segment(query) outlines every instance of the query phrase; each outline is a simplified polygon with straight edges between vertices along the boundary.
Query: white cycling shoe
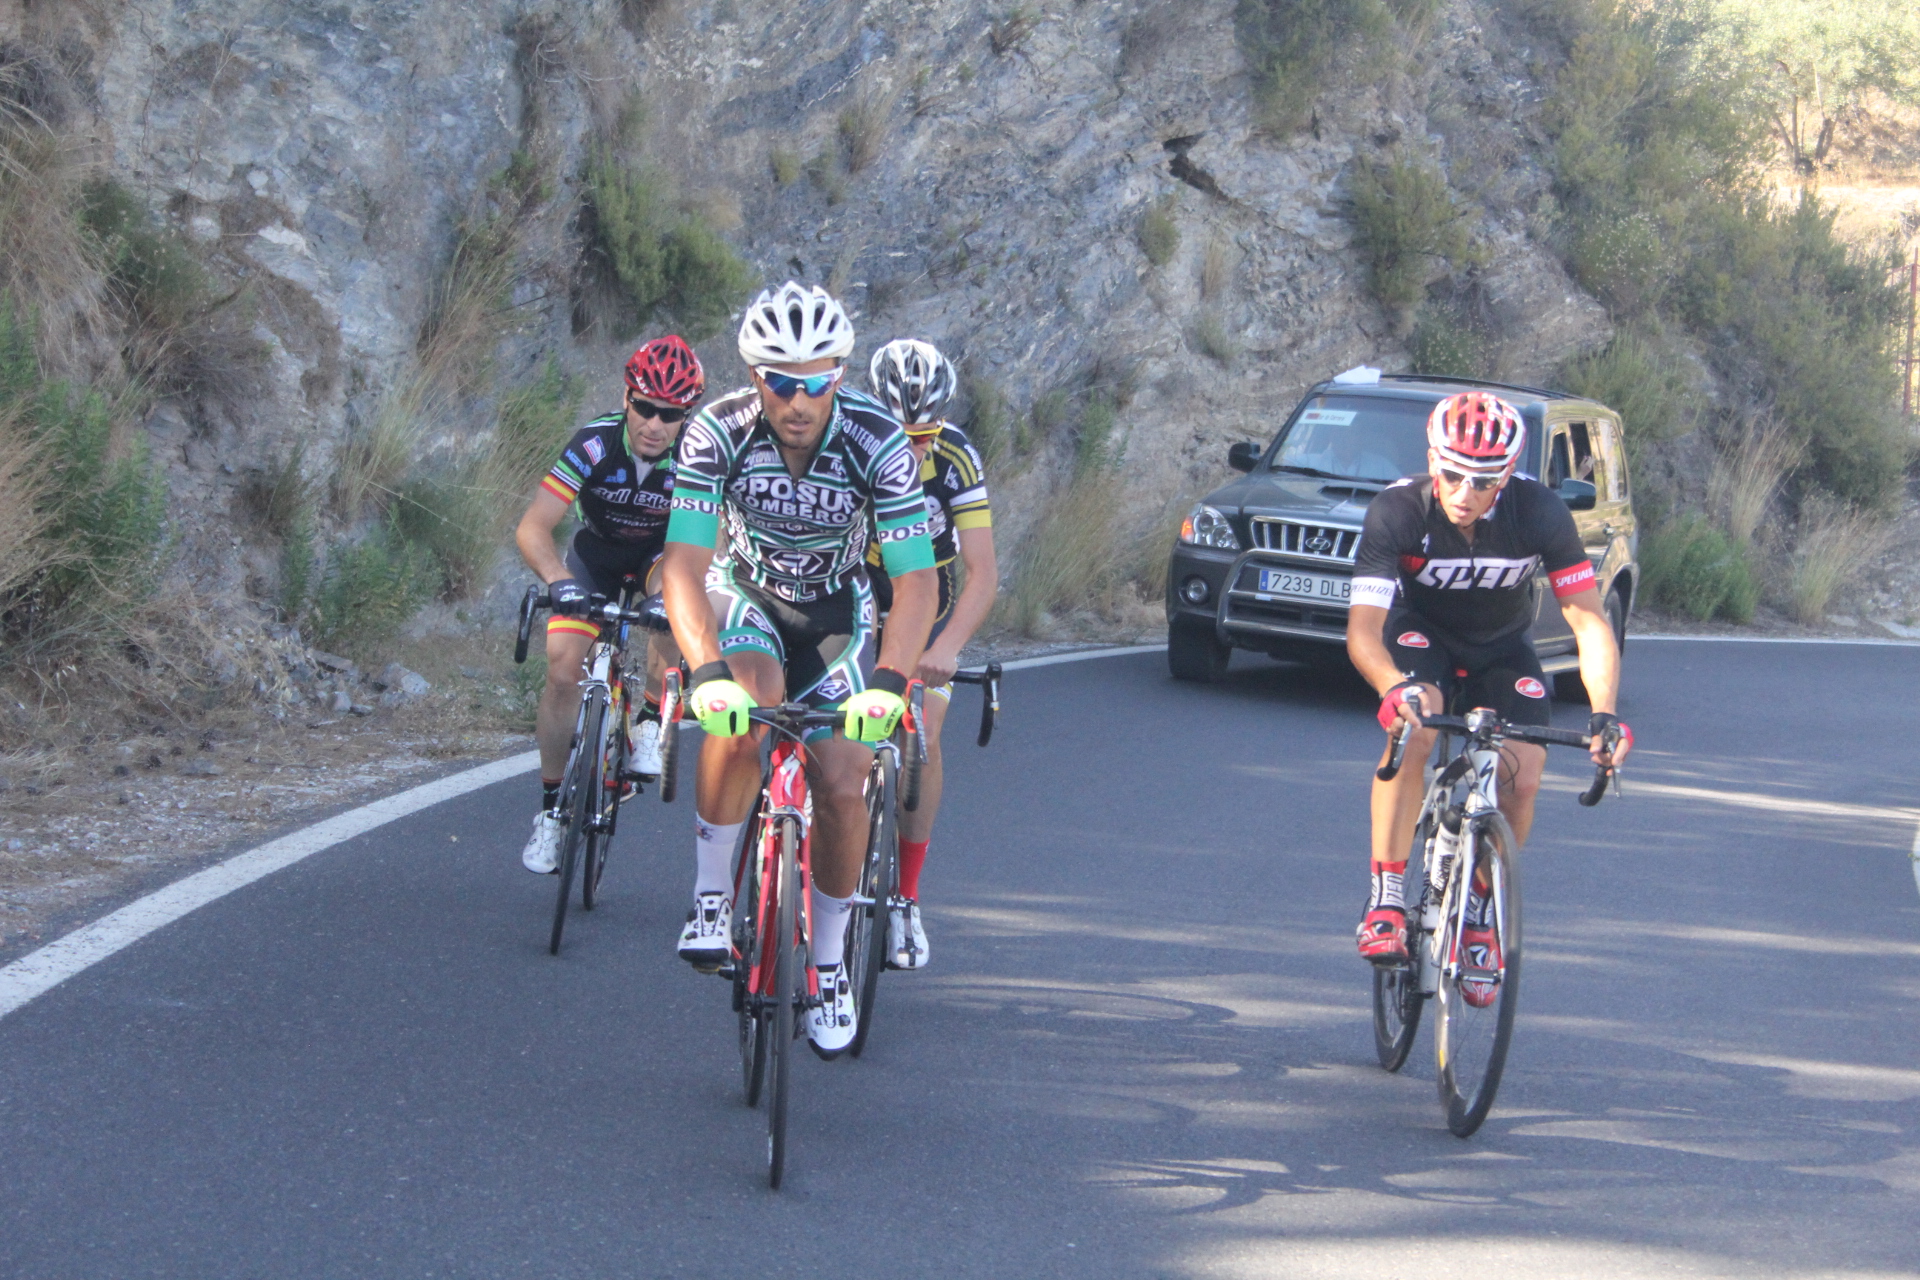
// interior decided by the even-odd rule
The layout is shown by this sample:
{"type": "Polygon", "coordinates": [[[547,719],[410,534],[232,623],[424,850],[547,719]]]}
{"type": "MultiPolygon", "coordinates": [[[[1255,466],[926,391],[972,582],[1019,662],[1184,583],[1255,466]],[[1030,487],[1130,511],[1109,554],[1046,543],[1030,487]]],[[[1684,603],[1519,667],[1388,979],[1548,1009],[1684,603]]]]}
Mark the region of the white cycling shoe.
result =
{"type": "Polygon", "coordinates": [[[563,828],[559,815],[551,811],[543,811],[536,817],[532,833],[523,850],[522,861],[528,871],[538,874],[552,874],[557,871],[560,845],[563,828]]]}
{"type": "Polygon", "coordinates": [[[636,719],[633,723],[629,749],[628,766],[631,772],[651,778],[659,777],[663,769],[660,741],[661,725],[659,721],[651,719],[636,719]]]}
{"type": "Polygon", "coordinates": [[[727,894],[719,891],[696,894],[694,906],[690,909],[678,943],[677,952],[680,958],[702,972],[712,972],[722,967],[731,954],[731,918],[732,902],[727,894]]]}
{"type": "Polygon", "coordinates": [[[822,1003],[807,1010],[807,1030],[810,1044],[814,1052],[823,1059],[834,1059],[851,1044],[857,1032],[857,1009],[843,965],[817,969],[822,1003]]]}
{"type": "Polygon", "coordinates": [[[894,895],[889,900],[888,954],[888,967],[897,970],[915,970],[927,967],[929,958],[928,943],[922,924],[919,905],[916,900],[894,895]]]}

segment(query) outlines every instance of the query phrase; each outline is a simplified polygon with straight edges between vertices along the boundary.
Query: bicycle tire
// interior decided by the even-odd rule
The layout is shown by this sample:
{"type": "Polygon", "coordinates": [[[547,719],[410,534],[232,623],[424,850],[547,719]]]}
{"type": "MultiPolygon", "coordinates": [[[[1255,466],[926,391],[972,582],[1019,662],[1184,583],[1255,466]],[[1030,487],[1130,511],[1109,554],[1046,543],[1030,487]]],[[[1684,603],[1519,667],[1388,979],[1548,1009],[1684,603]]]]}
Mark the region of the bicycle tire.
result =
{"type": "Polygon", "coordinates": [[[870,900],[870,905],[849,913],[846,971],[857,987],[854,993],[858,1023],[848,1052],[857,1059],[862,1053],[870,1031],[880,975],[884,971],[890,944],[890,903],[896,880],[898,848],[896,805],[896,770],[889,752],[877,752],[868,795],[870,837],[857,893],[870,900]]]}
{"type": "Polygon", "coordinates": [[[765,1029],[768,1034],[767,1095],[768,1133],[768,1176],[770,1188],[778,1190],[783,1180],[787,1150],[787,1126],[790,1092],[790,1072],[796,1028],[796,1003],[803,986],[797,932],[797,902],[800,891],[798,871],[798,824],[792,817],[779,819],[772,946],[776,948],[774,955],[771,1025],[765,1029]]]}
{"type": "Polygon", "coordinates": [[[592,807],[593,821],[589,826],[585,848],[585,861],[582,870],[582,908],[592,911],[604,872],[617,817],[622,784],[619,780],[621,765],[626,755],[623,729],[616,727],[624,723],[624,705],[609,703],[607,710],[613,713],[613,724],[609,727],[606,714],[602,714],[602,732],[597,736],[600,743],[592,807]],[[607,784],[609,777],[615,781],[611,790],[607,784]]]}
{"type": "Polygon", "coordinates": [[[581,720],[582,728],[569,759],[561,806],[565,824],[558,870],[559,883],[549,942],[550,954],[557,955],[562,941],[573,880],[585,832],[593,812],[594,793],[597,788],[597,765],[599,750],[587,745],[597,741],[604,710],[604,696],[599,690],[590,690],[586,697],[581,720]]]}
{"type": "Polygon", "coordinates": [[[1474,818],[1472,856],[1459,858],[1449,878],[1449,889],[1443,901],[1440,953],[1444,962],[1455,955],[1459,911],[1457,895],[1465,892],[1472,869],[1484,856],[1487,863],[1504,969],[1490,1007],[1476,1007],[1465,1000],[1458,972],[1442,973],[1436,1042],[1439,1092],[1450,1132],[1461,1138],[1472,1136],[1490,1111],[1502,1077],[1516,1012],[1523,943],[1520,890],[1515,842],[1505,818],[1496,812],[1474,818]]]}
{"type": "Polygon", "coordinates": [[[768,1037],[766,1025],[771,1013],[764,998],[752,990],[752,976],[759,963],[763,944],[759,928],[759,914],[763,871],[756,857],[761,844],[759,816],[760,803],[757,799],[745,829],[747,835],[740,856],[749,863],[736,878],[742,896],[734,911],[734,1007],[738,1018],[743,1090],[747,1107],[758,1106],[765,1077],[768,1037]]]}
{"type": "MultiPolygon", "coordinates": [[[[1373,1025],[1377,1060],[1387,1072],[1397,1072],[1403,1066],[1415,1041],[1424,1002],[1420,991],[1419,972],[1423,940],[1419,924],[1425,892],[1407,913],[1409,959],[1401,965],[1373,967],[1373,1025]]],[[[1425,821],[1416,828],[1403,880],[1406,885],[1424,885],[1424,856],[1432,825],[1425,821]]]]}

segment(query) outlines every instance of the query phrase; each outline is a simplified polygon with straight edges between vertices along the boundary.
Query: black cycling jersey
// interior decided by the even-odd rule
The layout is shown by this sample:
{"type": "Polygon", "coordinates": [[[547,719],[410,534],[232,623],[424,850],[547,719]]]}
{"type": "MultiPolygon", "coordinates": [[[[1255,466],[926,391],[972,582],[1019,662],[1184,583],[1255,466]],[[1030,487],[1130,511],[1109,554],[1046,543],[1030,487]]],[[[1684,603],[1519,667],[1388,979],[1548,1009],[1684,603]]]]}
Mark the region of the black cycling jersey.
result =
{"type": "Polygon", "coordinates": [[[1518,476],[1510,479],[1469,543],[1435,499],[1431,477],[1424,475],[1399,480],[1375,497],[1369,507],[1354,569],[1351,604],[1393,608],[1397,591],[1402,605],[1468,645],[1486,645],[1526,630],[1533,619],[1533,574],[1543,563],[1556,597],[1565,598],[1592,587],[1595,574],[1568,508],[1559,496],[1541,483],[1518,476]]]}
{"type": "Polygon", "coordinates": [[[575,540],[589,562],[626,569],[658,553],[664,545],[676,475],[675,452],[671,447],[652,462],[632,456],[626,436],[624,413],[615,413],[587,423],[571,438],[554,468],[543,481],[543,489],[568,502],[576,502],[585,527],[575,540]]]}

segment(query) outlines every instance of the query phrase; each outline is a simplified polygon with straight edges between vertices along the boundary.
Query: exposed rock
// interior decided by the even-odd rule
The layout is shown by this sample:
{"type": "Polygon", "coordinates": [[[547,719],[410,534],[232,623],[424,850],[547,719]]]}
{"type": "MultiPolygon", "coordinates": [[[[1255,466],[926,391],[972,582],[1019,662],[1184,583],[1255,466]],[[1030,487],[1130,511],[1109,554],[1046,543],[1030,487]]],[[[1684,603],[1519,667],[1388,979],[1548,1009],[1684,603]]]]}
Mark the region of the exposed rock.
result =
{"type": "Polygon", "coordinates": [[[195,756],[186,761],[181,768],[181,773],[187,776],[204,777],[222,776],[224,769],[209,758],[202,756],[195,756]]]}
{"type": "Polygon", "coordinates": [[[385,668],[378,683],[383,689],[378,704],[383,707],[397,707],[416,700],[431,690],[431,684],[422,676],[401,666],[397,663],[392,663],[385,668]]]}
{"type": "Polygon", "coordinates": [[[316,650],[309,650],[314,662],[325,669],[343,674],[349,681],[358,677],[358,669],[355,663],[346,658],[316,650]]]}

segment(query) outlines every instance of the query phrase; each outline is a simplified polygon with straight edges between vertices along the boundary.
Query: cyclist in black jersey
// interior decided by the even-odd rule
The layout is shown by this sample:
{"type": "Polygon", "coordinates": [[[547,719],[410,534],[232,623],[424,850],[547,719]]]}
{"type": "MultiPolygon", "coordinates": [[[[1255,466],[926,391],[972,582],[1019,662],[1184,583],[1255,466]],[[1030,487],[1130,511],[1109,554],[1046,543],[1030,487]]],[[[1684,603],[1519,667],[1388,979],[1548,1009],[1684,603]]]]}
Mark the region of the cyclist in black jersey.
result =
{"type": "MultiPolygon", "coordinates": [[[[954,391],[957,379],[951,363],[929,343],[903,338],[878,349],[870,363],[868,383],[901,421],[919,465],[939,578],[940,608],[916,674],[927,686],[925,734],[929,755],[923,768],[919,807],[899,812],[899,881],[889,905],[889,966],[910,971],[926,967],[930,955],[919,903],[919,883],[943,789],[941,734],[961,651],[992,609],[999,582],[983,461],[962,430],[940,419],[937,412],[954,391]],[[955,563],[965,568],[965,582],[955,594],[955,563]]],[[[891,583],[876,551],[867,558],[876,600],[883,614],[891,607],[891,583]]]]}
{"type": "MultiPolygon", "coordinates": [[[[590,421],[571,438],[519,521],[515,540],[527,564],[547,583],[553,606],[547,629],[547,676],[535,728],[541,757],[542,807],[523,855],[523,865],[538,874],[555,871],[561,825],[555,807],[580,697],[578,678],[600,626],[580,615],[592,594],[614,598],[628,577],[656,592],[675,479],[675,448],[686,416],[704,391],[704,373],[694,352],[675,334],[640,346],[626,365],[625,409],[590,421]],[[583,521],[563,560],[554,548],[554,531],[573,507],[583,521]]],[[[657,774],[660,768],[658,703],[663,672],[680,657],[669,635],[652,636],[641,716],[632,728],[632,758],[635,772],[657,774]]]]}
{"type": "MultiPolygon", "coordinates": [[[[1382,694],[1379,721],[1391,733],[1403,722],[1416,727],[1405,758],[1419,761],[1430,753],[1435,732],[1418,728],[1421,715],[1445,712],[1443,692],[1460,687],[1472,705],[1489,707],[1511,723],[1545,726],[1551,721],[1547,681],[1527,635],[1534,612],[1533,579],[1541,566],[1578,642],[1581,675],[1589,693],[1595,763],[1618,763],[1632,747],[1631,731],[1615,717],[1620,655],[1596,588],[1594,572],[1568,508],[1550,488],[1512,473],[1524,445],[1525,427],[1514,407],[1484,392],[1465,392],[1437,403],[1429,419],[1429,473],[1396,481],[1370,503],[1355,564],[1347,634],[1348,652],[1358,672],[1382,694]],[[1602,748],[1602,732],[1617,724],[1622,738],[1610,756],[1602,748]]],[[[1408,958],[1403,879],[1424,782],[1420,769],[1402,769],[1391,782],[1373,782],[1372,802],[1371,896],[1359,933],[1359,953],[1375,963],[1394,964],[1408,958]]],[[[1520,844],[1527,838],[1546,753],[1539,745],[1507,742],[1499,781],[1501,809],[1520,844]]],[[[1477,945],[1471,926],[1464,941],[1477,945]]]]}

